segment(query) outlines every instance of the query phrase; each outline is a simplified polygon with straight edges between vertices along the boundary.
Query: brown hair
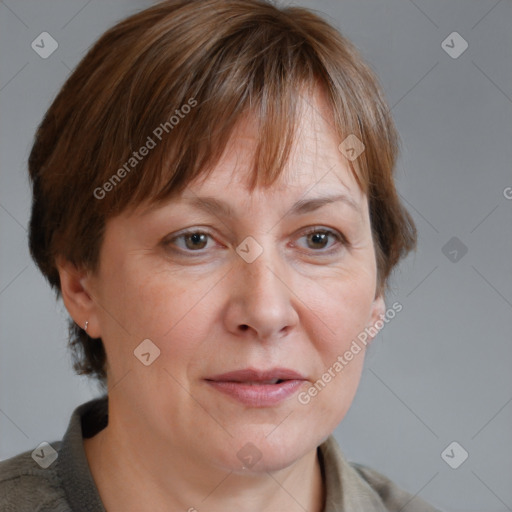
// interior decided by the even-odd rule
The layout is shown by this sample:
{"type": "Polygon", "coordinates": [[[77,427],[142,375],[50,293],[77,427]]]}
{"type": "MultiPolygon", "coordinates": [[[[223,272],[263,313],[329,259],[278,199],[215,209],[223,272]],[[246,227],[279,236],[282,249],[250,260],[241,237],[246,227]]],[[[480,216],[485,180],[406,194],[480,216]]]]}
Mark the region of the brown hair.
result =
{"type": "MultiPolygon", "coordinates": [[[[365,150],[350,166],[359,185],[367,196],[376,255],[379,293],[385,293],[391,269],[416,245],[416,230],[413,220],[400,202],[392,178],[400,142],[377,79],[352,44],[323,19],[302,7],[279,8],[264,0],[167,0],[119,22],[100,37],[67,80],[39,125],[28,163],[34,191],[29,236],[30,253],[60,298],[60,282],[55,258],[60,255],[80,268],[96,269],[106,220],[147,200],[160,202],[180,193],[194,178],[207,175],[220,157],[237,122],[248,112],[254,113],[259,123],[260,140],[255,154],[251,190],[259,184],[270,185],[279,177],[290,153],[296,127],[298,94],[305,87],[321,86],[331,106],[340,142],[352,133],[365,144],[365,150]]],[[[102,340],[89,338],[84,330],[70,320],[70,343],[75,355],[74,369],[79,373],[94,375],[106,387],[106,357],[102,340]]]]}

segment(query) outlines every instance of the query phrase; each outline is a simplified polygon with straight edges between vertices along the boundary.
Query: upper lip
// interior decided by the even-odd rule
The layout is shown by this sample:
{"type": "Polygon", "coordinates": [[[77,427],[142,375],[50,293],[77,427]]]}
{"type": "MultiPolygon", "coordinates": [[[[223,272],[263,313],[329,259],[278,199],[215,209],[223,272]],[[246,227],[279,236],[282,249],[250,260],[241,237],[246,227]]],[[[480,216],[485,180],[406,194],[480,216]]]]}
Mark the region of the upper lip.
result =
{"type": "Polygon", "coordinates": [[[250,368],[225,373],[209,377],[205,380],[220,381],[249,382],[269,381],[277,379],[280,380],[305,380],[305,377],[293,370],[285,368],[275,368],[267,370],[258,370],[250,368]]]}

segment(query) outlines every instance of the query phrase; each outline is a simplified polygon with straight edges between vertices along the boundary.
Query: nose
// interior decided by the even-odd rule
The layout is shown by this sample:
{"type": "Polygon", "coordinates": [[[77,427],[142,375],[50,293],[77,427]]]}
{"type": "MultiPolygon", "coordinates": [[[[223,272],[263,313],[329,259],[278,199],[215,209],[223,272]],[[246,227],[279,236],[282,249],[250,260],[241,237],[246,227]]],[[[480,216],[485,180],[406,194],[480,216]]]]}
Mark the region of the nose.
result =
{"type": "Polygon", "coordinates": [[[289,283],[290,273],[278,255],[267,246],[251,264],[241,258],[236,260],[229,284],[228,301],[225,319],[227,329],[238,336],[242,334],[246,337],[250,337],[263,341],[276,340],[288,334],[298,322],[298,314],[296,308],[298,300],[289,283]]]}

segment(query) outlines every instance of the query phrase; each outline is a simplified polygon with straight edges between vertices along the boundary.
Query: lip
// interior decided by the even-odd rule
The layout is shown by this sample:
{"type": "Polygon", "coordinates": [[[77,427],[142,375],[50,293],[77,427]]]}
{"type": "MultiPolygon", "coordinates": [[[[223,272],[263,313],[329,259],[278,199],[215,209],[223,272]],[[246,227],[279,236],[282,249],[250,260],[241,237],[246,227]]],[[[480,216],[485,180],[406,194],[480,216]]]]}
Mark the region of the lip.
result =
{"type": "Polygon", "coordinates": [[[251,368],[229,372],[206,378],[206,380],[219,381],[246,382],[251,382],[265,381],[277,379],[288,380],[306,380],[306,377],[293,370],[285,368],[275,368],[267,370],[258,370],[251,368]]]}
{"type": "Polygon", "coordinates": [[[217,375],[205,379],[208,384],[216,390],[231,397],[239,402],[252,407],[268,407],[276,405],[296,393],[306,380],[304,376],[293,370],[285,368],[276,368],[268,370],[257,370],[249,368],[217,375]],[[277,379],[283,381],[275,384],[262,383],[268,381],[277,379]],[[248,384],[253,381],[256,384],[248,384]]]}

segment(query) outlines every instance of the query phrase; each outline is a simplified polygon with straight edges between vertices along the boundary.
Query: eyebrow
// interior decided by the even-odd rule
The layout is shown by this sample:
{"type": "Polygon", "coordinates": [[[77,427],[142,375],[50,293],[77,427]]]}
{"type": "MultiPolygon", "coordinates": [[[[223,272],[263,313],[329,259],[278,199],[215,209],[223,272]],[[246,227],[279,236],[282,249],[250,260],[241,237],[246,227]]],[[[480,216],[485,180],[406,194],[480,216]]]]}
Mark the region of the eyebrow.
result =
{"type": "MultiPolygon", "coordinates": [[[[327,195],[309,199],[300,199],[288,210],[287,215],[299,215],[308,213],[319,209],[324,206],[337,202],[341,202],[347,205],[357,213],[361,215],[360,209],[357,203],[349,196],[345,194],[337,194],[335,195],[327,195]]],[[[189,198],[186,203],[195,208],[211,212],[211,213],[227,217],[234,216],[234,212],[228,203],[210,196],[189,198]]]]}

